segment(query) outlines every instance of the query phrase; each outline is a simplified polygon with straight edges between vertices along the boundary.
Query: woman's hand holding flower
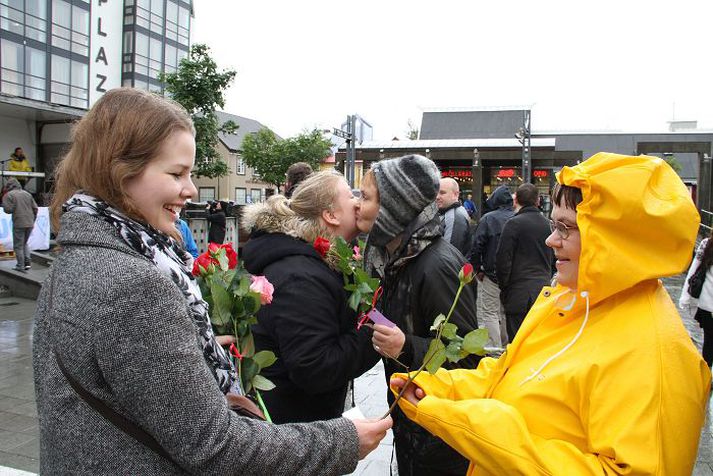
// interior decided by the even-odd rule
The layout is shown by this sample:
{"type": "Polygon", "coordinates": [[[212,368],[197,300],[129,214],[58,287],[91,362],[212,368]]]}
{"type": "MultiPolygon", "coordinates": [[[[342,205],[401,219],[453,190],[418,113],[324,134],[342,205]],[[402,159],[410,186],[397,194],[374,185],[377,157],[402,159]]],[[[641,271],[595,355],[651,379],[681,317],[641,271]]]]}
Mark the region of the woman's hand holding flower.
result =
{"type": "Polygon", "coordinates": [[[392,358],[398,358],[402,351],[405,343],[405,335],[397,326],[391,327],[378,324],[373,326],[373,333],[372,340],[375,350],[385,357],[392,358]]]}

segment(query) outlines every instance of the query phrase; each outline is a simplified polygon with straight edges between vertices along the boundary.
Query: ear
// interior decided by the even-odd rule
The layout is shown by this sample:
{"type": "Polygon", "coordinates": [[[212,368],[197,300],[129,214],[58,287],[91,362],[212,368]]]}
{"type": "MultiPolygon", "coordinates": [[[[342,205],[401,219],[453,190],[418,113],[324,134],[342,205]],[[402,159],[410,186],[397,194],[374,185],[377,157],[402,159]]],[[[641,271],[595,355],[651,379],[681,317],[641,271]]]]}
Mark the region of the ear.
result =
{"type": "Polygon", "coordinates": [[[323,210],[321,214],[321,218],[325,221],[326,224],[333,226],[339,226],[340,222],[339,218],[335,217],[334,211],[328,210],[323,210]]]}

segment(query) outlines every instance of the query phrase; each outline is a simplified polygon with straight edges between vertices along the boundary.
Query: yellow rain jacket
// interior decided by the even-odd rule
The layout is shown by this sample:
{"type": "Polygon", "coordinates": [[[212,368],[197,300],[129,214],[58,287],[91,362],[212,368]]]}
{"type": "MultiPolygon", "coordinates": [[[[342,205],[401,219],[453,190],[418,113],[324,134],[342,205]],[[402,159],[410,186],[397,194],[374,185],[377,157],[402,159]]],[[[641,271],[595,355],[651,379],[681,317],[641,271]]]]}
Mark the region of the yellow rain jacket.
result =
{"type": "Polygon", "coordinates": [[[583,200],[577,208],[577,223],[582,237],[577,293],[562,286],[544,287],[513,342],[499,359],[485,358],[476,370],[439,370],[435,376],[422,372],[415,381],[427,394],[416,407],[402,398],[399,403],[406,415],[452,446],[471,461],[468,475],[652,475],[691,475],[710,388],[710,371],[693,345],[670,298],[658,278],[682,272],[690,260],[700,218],[683,183],[668,165],[658,158],[601,153],[574,167],[565,167],[558,175],[559,182],[582,189],[583,200]]]}

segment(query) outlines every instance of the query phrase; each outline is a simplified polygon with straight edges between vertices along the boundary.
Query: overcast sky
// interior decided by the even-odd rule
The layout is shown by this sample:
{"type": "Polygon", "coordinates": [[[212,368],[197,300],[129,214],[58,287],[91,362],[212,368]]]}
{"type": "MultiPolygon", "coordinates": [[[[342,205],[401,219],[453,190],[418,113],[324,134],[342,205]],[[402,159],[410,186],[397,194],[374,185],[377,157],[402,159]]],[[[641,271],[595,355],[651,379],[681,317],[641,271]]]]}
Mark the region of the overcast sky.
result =
{"type": "Polygon", "coordinates": [[[372,124],[377,141],[405,136],[408,120],[419,126],[423,108],[476,107],[532,105],[532,130],[596,130],[665,131],[669,120],[698,120],[700,128],[713,129],[713,1],[677,0],[668,2],[629,0],[566,1],[454,0],[427,1],[415,0],[279,0],[194,0],[193,43],[207,43],[219,67],[237,70],[237,78],[227,93],[226,111],[260,121],[285,138],[306,129],[340,126],[347,114],[357,113],[372,124]]]}

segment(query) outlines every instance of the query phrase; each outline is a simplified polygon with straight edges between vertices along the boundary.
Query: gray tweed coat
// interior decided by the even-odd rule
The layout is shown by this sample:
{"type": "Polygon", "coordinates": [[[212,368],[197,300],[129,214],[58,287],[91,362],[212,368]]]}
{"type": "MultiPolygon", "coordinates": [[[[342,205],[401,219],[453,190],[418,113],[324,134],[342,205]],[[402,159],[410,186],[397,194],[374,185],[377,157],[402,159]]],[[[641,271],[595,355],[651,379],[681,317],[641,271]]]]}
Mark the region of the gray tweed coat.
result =
{"type": "Polygon", "coordinates": [[[156,475],[183,474],[247,475],[342,474],[355,470],[358,457],[358,438],[354,425],[343,418],[309,424],[274,425],[240,417],[230,411],[198,347],[197,334],[177,286],[157,270],[154,265],[126,245],[111,225],[89,215],[70,211],[63,216],[58,240],[63,248],[40,295],[35,320],[33,353],[35,386],[40,427],[41,474],[133,474],[156,475]],[[85,389],[148,431],[181,466],[173,465],[112,425],[79,398],[58,369],[52,349],[60,355],[67,368],[85,389]],[[53,297],[48,296],[53,279],[53,297]]]}

